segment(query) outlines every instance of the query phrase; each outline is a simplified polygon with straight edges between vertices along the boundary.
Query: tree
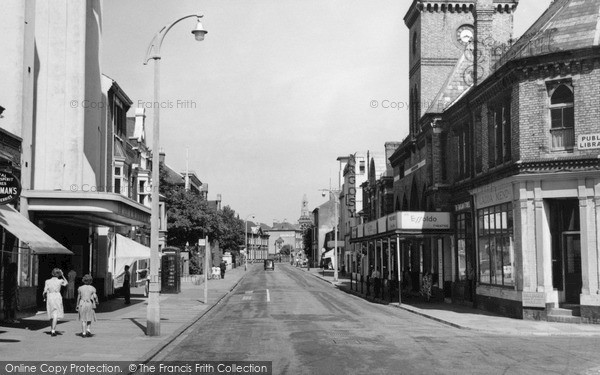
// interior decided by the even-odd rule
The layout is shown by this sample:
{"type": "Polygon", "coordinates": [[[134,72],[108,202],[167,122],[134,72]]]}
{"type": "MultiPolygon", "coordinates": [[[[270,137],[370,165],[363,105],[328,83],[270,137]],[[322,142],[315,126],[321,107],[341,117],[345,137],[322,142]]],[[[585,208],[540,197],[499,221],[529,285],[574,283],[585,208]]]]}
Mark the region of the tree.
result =
{"type": "Polygon", "coordinates": [[[279,252],[280,254],[285,255],[290,255],[293,249],[292,249],[291,245],[287,244],[283,246],[279,252]]]}
{"type": "Polygon", "coordinates": [[[160,177],[160,193],[165,197],[164,200],[167,212],[167,237],[169,245],[182,248],[188,243],[191,245],[197,243],[199,239],[208,236],[210,241],[216,240],[219,232],[217,229],[220,223],[218,215],[216,211],[208,206],[208,202],[203,199],[200,195],[191,191],[186,191],[183,186],[176,184],[169,180],[168,176],[168,172],[161,164],[160,177]]]}
{"type": "Polygon", "coordinates": [[[223,250],[224,251],[229,251],[237,254],[239,251],[239,247],[244,244],[244,222],[236,216],[235,211],[228,206],[225,206],[222,210],[218,212],[219,220],[218,237],[219,243],[223,250]]]}

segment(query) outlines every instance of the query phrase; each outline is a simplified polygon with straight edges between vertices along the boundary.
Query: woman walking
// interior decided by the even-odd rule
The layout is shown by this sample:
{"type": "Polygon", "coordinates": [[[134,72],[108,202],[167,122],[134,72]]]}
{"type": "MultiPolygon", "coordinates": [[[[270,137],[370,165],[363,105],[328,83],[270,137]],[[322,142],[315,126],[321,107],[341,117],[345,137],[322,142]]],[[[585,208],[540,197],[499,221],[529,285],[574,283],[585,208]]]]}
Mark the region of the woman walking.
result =
{"type": "Polygon", "coordinates": [[[79,313],[79,319],[82,325],[82,337],[92,337],[91,326],[92,321],[96,321],[95,309],[98,303],[98,299],[95,288],[91,286],[93,279],[90,274],[86,274],[81,281],[85,284],[78,288],[78,293],[76,309],[79,313]]]}
{"type": "Polygon", "coordinates": [[[68,283],[64,276],[62,271],[58,268],[54,268],[51,273],[53,277],[45,281],[45,285],[43,295],[46,301],[47,314],[49,319],[51,322],[51,336],[56,336],[56,327],[58,319],[64,318],[64,311],[61,291],[61,287],[67,285],[68,283]]]}

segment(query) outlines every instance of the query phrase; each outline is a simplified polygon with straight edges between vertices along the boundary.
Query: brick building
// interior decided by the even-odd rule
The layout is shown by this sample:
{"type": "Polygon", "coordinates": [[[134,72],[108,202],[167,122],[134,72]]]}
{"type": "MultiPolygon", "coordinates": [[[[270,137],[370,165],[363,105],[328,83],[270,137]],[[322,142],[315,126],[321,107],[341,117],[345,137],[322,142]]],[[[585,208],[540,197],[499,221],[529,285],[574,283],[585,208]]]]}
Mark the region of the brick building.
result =
{"type": "Polygon", "coordinates": [[[433,273],[434,295],[519,318],[600,322],[600,127],[597,122],[600,113],[600,27],[597,21],[600,3],[593,0],[556,0],[519,40],[512,41],[512,14],[518,6],[518,0],[437,1],[415,0],[404,20],[411,31],[410,62],[410,134],[390,158],[394,171],[394,209],[404,214],[417,213],[450,222],[442,228],[424,225],[413,233],[406,233],[380,218],[374,228],[363,228],[362,241],[376,253],[388,254],[400,246],[400,269],[407,272],[416,291],[424,273],[433,273]]]}

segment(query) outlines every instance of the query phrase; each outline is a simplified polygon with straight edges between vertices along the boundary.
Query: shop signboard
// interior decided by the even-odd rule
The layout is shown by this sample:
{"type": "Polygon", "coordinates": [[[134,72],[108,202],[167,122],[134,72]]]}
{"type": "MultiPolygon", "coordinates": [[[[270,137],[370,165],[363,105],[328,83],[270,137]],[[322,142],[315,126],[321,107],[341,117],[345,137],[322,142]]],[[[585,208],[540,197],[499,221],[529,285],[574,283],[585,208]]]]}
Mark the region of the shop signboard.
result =
{"type": "Polygon", "coordinates": [[[387,229],[387,217],[382,217],[377,220],[378,233],[385,233],[387,229]]]}
{"type": "Polygon", "coordinates": [[[510,202],[513,200],[513,189],[511,184],[505,184],[503,185],[489,185],[476,189],[472,193],[474,194],[476,206],[478,209],[510,202]]]}
{"type": "Polygon", "coordinates": [[[6,172],[0,172],[0,205],[11,203],[19,198],[21,191],[21,186],[19,181],[13,174],[6,172]]]}
{"type": "Polygon", "coordinates": [[[377,221],[371,221],[373,222],[369,222],[364,225],[364,234],[365,236],[369,236],[376,235],[377,233],[377,221]]]}
{"type": "Polygon", "coordinates": [[[399,229],[441,229],[451,229],[451,222],[450,213],[444,212],[422,212],[404,211],[398,213],[400,214],[399,221],[399,229]]]}
{"type": "Polygon", "coordinates": [[[357,238],[361,238],[364,237],[364,224],[359,224],[357,227],[357,238]]]}
{"type": "Polygon", "coordinates": [[[401,230],[444,230],[451,229],[451,220],[450,213],[446,212],[433,212],[411,211],[399,211],[387,216],[386,218],[388,231],[401,230]]]}

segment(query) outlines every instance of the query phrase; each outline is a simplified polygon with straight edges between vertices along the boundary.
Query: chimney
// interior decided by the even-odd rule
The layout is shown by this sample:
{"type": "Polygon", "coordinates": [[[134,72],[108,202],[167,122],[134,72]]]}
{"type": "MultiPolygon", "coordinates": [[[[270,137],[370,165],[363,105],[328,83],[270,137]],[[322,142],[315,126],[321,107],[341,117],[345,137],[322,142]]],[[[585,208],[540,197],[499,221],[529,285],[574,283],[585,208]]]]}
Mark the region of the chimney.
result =
{"type": "Polygon", "coordinates": [[[492,65],[492,58],[491,53],[494,43],[493,23],[494,13],[494,5],[493,0],[477,0],[475,7],[475,43],[474,47],[473,72],[474,84],[478,85],[489,75],[492,65]]]}

